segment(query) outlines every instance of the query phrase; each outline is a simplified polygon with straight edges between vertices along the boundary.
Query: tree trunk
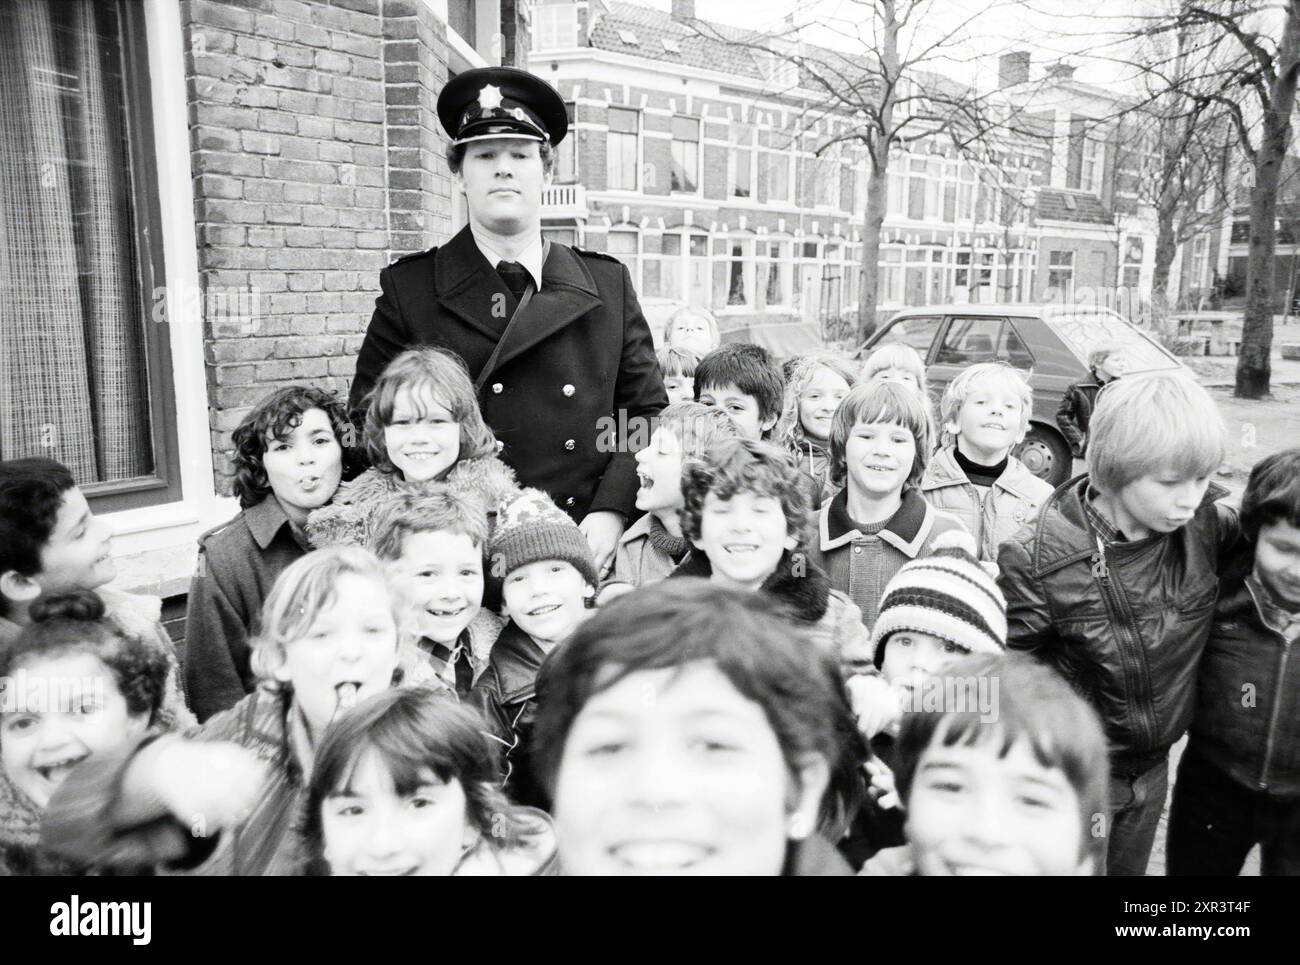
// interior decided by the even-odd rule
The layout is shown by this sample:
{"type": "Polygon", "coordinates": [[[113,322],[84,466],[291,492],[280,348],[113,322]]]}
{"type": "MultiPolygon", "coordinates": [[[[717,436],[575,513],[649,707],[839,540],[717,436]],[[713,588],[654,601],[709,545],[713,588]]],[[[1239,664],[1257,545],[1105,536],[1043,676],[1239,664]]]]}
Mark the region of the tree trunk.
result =
{"type": "Polygon", "coordinates": [[[876,306],[879,295],[879,257],[880,241],[886,209],[887,187],[887,152],[881,151],[882,163],[873,165],[866,186],[866,207],[863,229],[862,260],[857,341],[860,345],[873,334],[876,328],[876,306]]]}
{"type": "Polygon", "coordinates": [[[1270,357],[1273,333],[1273,304],[1276,205],[1281,166],[1290,137],[1290,119],[1295,103],[1297,76],[1300,71],[1300,0],[1291,0],[1287,5],[1287,18],[1275,65],[1275,79],[1268,109],[1264,114],[1261,144],[1255,156],[1255,186],[1251,192],[1246,304],[1234,394],[1242,398],[1259,398],[1269,393],[1271,373],[1270,357]]]}
{"type": "Polygon", "coordinates": [[[1169,305],[1168,288],[1171,268],[1177,249],[1177,242],[1173,222],[1174,212],[1161,206],[1157,210],[1157,232],[1155,248],[1151,298],[1152,324],[1155,331],[1166,336],[1173,334],[1169,321],[1169,305]]]}
{"type": "Polygon", "coordinates": [[[879,292],[879,252],[881,231],[886,211],[889,156],[894,134],[892,120],[894,101],[894,86],[899,76],[898,35],[899,31],[894,0],[881,0],[882,32],[880,54],[880,65],[884,75],[890,82],[882,92],[872,169],[867,184],[867,195],[863,229],[863,246],[858,319],[858,340],[860,344],[872,335],[876,328],[876,308],[879,292]]]}

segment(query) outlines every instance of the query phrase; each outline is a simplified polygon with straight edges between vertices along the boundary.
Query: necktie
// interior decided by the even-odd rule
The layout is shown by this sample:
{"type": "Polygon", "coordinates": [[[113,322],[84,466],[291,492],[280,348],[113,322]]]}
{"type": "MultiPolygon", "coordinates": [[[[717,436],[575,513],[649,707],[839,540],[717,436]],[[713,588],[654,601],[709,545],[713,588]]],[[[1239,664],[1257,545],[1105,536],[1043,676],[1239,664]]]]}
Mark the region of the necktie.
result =
{"type": "Polygon", "coordinates": [[[529,273],[519,262],[502,261],[497,266],[497,272],[518,303],[531,281],[529,273]]]}
{"type": "Polygon", "coordinates": [[[468,645],[458,645],[453,651],[443,644],[434,644],[432,648],[432,654],[446,665],[452,665],[456,690],[459,696],[464,697],[468,694],[472,686],[473,674],[468,645]]]}

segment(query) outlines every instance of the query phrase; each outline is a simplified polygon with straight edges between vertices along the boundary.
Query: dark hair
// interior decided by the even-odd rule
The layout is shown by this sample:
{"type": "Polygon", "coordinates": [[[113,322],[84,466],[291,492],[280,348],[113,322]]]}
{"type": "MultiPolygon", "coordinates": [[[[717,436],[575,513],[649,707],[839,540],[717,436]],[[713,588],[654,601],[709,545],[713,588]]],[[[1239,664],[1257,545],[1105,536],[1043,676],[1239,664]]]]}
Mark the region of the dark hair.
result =
{"type": "Polygon", "coordinates": [[[263,462],[268,438],[283,441],[300,425],[304,415],[312,409],[319,409],[325,413],[343,453],[344,478],[349,478],[351,469],[359,469],[360,447],[354,444],[355,430],[349,422],[344,404],[332,393],[315,387],[294,385],[276,390],[260,400],[244,418],[232,434],[234,451],[232,459],[235,471],[233,486],[242,508],[249,508],[261,502],[271,491],[263,462]]]}
{"type": "Polygon", "coordinates": [[[724,440],[708,450],[702,459],[685,462],[682,475],[683,506],[680,512],[683,535],[692,542],[700,537],[702,512],[707,496],[711,493],[721,500],[730,500],[741,492],[778,498],[786,519],[787,532],[798,537],[796,551],[804,547],[807,539],[809,515],[801,474],[791,453],[767,442],[738,438],[724,440]]]}
{"type": "Polygon", "coordinates": [[[530,826],[500,790],[501,775],[494,749],[484,734],[487,726],[477,711],[433,689],[420,687],[390,689],[367,699],[328,726],[316,753],[311,776],[305,830],[309,848],[309,872],[326,875],[322,807],[330,796],[348,789],[359,762],[372,751],[390,775],[397,795],[405,797],[428,782],[430,773],[442,782],[459,781],[466,797],[468,819],[486,841],[499,850],[517,845],[530,826]]]}
{"type": "Polygon", "coordinates": [[[915,454],[911,470],[903,487],[919,487],[930,458],[932,446],[932,430],[931,417],[926,404],[915,391],[894,382],[859,382],[841,402],[834,415],[829,442],[830,456],[830,481],[837,487],[847,485],[846,444],[857,423],[893,422],[905,426],[915,439],[915,454]]]}
{"type": "Polygon", "coordinates": [[[1251,542],[1256,541],[1261,528],[1282,521],[1300,528],[1300,448],[1292,448],[1269,455],[1254,466],[1250,474],[1246,489],[1243,495],[1240,510],[1243,535],[1251,542]]]}
{"type": "Polygon", "coordinates": [[[29,610],[32,621],[13,642],[0,649],[0,677],[10,677],[16,668],[31,658],[49,658],[86,653],[98,658],[110,672],[132,715],[148,714],[150,724],[154,723],[163,700],[165,683],[169,669],[165,654],[150,649],[140,639],[125,632],[105,616],[105,605],[97,594],[89,590],[79,590],[38,598],[29,610]]]}
{"type": "Polygon", "coordinates": [[[831,771],[831,782],[821,803],[820,827],[844,830],[862,801],[863,789],[859,767],[869,754],[858,730],[837,668],[790,625],[780,605],[763,595],[721,587],[703,579],[683,577],[643,587],[597,610],[543,666],[537,682],[538,707],[531,747],[536,774],[553,800],[566,741],[574,722],[590,699],[636,672],[679,668],[702,661],[711,661],[741,695],[759,705],[776,736],[790,774],[798,773],[801,758],[810,752],[822,755],[831,771]]]}
{"type": "Polygon", "coordinates": [[[760,421],[774,419],[781,411],[784,393],[784,379],[780,368],[762,347],[748,343],[730,343],[720,347],[702,358],[696,366],[694,387],[696,401],[706,390],[732,385],[741,392],[754,398],[758,408],[760,421]]]}
{"type": "Polygon", "coordinates": [[[1082,826],[1081,856],[1100,857],[1107,838],[1090,833],[1097,816],[1107,814],[1109,762],[1106,738],[1097,712],[1071,688],[1057,672],[1029,656],[1011,653],[970,655],[953,660],[940,671],[943,678],[984,678],[997,681],[995,721],[982,720],[979,709],[915,712],[905,713],[898,742],[897,788],[905,804],[910,796],[917,767],[924,752],[938,740],[944,747],[976,745],[996,741],[999,755],[1004,757],[1017,742],[1025,739],[1040,766],[1063,771],[1078,799],[1082,826]]]}
{"type": "Polygon", "coordinates": [[[71,472],[62,464],[50,459],[34,457],[0,462],[0,573],[15,571],[25,576],[33,576],[42,570],[41,555],[52,534],[67,492],[76,485],[71,472]]]}
{"type": "MultiPolygon", "coordinates": [[[[469,143],[451,144],[446,148],[446,159],[450,173],[454,176],[460,172],[469,143]]],[[[556,161],[555,147],[548,141],[539,141],[538,145],[539,155],[542,161],[544,172],[554,172],[556,161]]],[[[528,139],[521,136],[520,139],[528,139]]]]}

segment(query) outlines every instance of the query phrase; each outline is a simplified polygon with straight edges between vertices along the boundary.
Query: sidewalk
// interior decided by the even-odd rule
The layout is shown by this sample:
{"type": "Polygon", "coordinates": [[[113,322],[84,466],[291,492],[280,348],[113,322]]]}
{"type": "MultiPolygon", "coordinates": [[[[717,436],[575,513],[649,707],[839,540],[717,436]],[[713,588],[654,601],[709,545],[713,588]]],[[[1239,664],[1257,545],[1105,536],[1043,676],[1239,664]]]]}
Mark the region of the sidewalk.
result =
{"type": "MultiPolygon", "coordinates": [[[[1188,356],[1180,359],[1196,373],[1201,383],[1207,387],[1227,386],[1234,387],[1237,357],[1233,356],[1188,356]]],[[[1285,385],[1300,385],[1300,361],[1284,359],[1277,353],[1275,343],[1275,351],[1271,360],[1271,370],[1270,387],[1285,385]]]]}

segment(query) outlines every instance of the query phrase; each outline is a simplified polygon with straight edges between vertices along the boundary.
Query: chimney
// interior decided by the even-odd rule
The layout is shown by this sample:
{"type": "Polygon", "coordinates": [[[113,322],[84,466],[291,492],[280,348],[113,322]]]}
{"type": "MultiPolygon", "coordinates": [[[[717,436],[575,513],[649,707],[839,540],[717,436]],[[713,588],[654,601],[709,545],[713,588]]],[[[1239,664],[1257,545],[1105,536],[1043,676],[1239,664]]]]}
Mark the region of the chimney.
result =
{"type": "Polygon", "coordinates": [[[680,21],[695,20],[695,5],[694,0],[672,0],[671,15],[673,20],[680,21]]]}
{"type": "Polygon", "coordinates": [[[1062,82],[1067,82],[1072,80],[1076,67],[1063,62],[1059,62],[1048,68],[1048,77],[1052,80],[1062,82]]]}
{"type": "Polygon", "coordinates": [[[999,56],[999,64],[998,85],[999,89],[1025,83],[1029,80],[1030,61],[1031,55],[1029,51],[1021,50],[1016,50],[999,56]]]}

